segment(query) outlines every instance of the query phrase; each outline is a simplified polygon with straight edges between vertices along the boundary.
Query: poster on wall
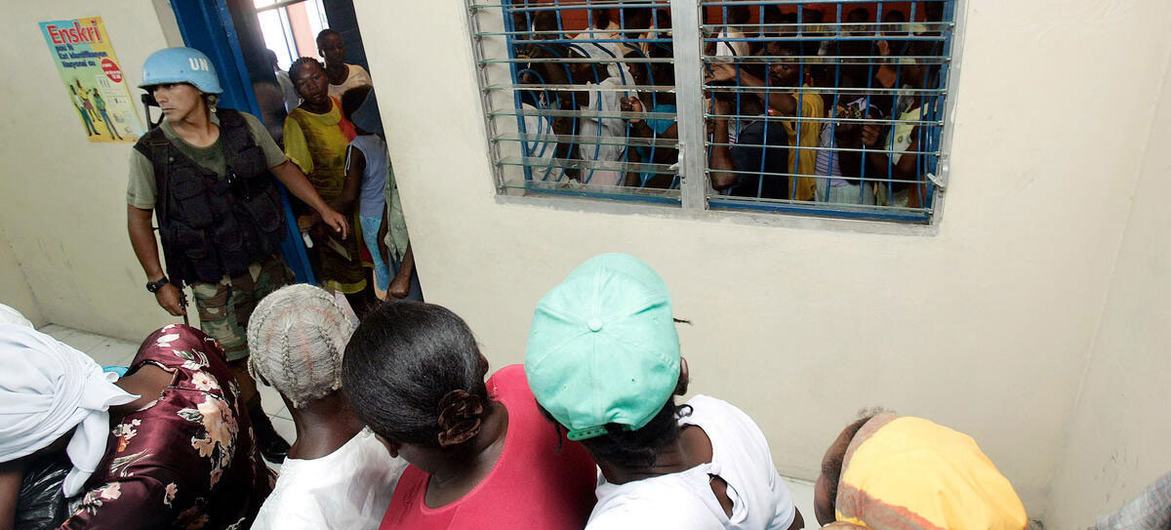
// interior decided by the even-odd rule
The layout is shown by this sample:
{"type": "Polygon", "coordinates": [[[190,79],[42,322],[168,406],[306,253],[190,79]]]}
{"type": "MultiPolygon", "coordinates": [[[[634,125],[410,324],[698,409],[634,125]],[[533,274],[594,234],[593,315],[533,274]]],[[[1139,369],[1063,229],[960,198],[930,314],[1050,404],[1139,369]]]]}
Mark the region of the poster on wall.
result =
{"type": "Polygon", "coordinates": [[[76,19],[46,21],[39,24],[53,57],[70,102],[71,110],[78,118],[90,142],[135,142],[145,129],[101,17],[89,17],[76,19]]]}

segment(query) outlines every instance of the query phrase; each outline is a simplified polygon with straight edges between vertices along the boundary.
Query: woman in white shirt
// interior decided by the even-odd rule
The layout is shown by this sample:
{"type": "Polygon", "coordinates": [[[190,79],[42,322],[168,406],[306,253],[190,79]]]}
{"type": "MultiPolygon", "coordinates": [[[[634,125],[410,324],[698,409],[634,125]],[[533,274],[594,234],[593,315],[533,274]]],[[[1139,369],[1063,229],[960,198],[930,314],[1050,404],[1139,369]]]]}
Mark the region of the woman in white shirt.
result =
{"type": "Polygon", "coordinates": [[[282,466],[276,486],[258,513],[252,530],[342,529],[377,529],[406,463],[400,459],[392,458],[378,439],[355,415],[348,400],[340,390],[342,355],[356,324],[356,317],[331,294],[315,286],[297,284],[277,290],[258,304],[249,323],[248,340],[251,350],[249,369],[259,380],[277,389],[288,407],[296,427],[297,438],[282,466]]]}
{"type": "Polygon", "coordinates": [[[659,275],[641,260],[625,254],[603,254],[586,261],[541,299],[535,311],[525,354],[526,378],[536,400],[550,418],[566,429],[568,440],[579,441],[600,467],[595,504],[585,530],[613,530],[665,528],[676,530],[800,530],[805,524],[774,464],[766,438],[752,419],[732,404],[700,394],[678,407],[674,397],[687,393],[689,370],[681,354],[667,287],[659,275]]]}

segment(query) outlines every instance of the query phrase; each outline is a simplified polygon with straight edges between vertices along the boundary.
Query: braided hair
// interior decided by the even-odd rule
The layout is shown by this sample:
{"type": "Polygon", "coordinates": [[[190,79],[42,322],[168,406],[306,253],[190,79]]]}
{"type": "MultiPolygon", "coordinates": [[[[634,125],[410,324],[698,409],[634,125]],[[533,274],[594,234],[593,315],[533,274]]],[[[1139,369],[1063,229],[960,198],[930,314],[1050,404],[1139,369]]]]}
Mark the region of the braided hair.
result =
{"type": "Polygon", "coordinates": [[[254,310],[248,323],[247,338],[251,352],[248,362],[249,372],[257,379],[275,388],[296,408],[300,408],[341,388],[342,355],[345,347],[356,326],[351,312],[341,306],[333,295],[320,288],[305,284],[296,284],[279,289],[263,299],[254,310]]]}
{"type": "Polygon", "coordinates": [[[325,65],[315,58],[311,57],[300,57],[292,63],[288,71],[290,78],[295,80],[299,74],[303,69],[312,65],[319,67],[324,73],[325,69],[325,65]]]}

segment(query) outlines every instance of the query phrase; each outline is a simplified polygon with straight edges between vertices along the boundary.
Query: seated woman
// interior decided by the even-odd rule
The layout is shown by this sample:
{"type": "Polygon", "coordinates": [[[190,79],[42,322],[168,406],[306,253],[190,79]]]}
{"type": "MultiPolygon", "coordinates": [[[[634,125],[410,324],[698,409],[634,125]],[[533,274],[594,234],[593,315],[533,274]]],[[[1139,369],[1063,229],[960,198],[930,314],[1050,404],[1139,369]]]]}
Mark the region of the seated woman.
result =
{"type": "Polygon", "coordinates": [[[253,313],[248,329],[248,338],[252,347],[249,368],[257,379],[276,388],[287,405],[296,426],[297,438],[282,466],[276,486],[258,514],[252,530],[341,528],[348,529],[377,528],[405,464],[401,459],[391,457],[383,446],[355,415],[348,401],[340,391],[342,354],[355,326],[348,308],[344,308],[326,291],[305,283],[282,288],[262,300],[253,313]]]}
{"type": "Polygon", "coordinates": [[[814,492],[814,506],[818,522],[823,525],[838,523],[834,528],[849,528],[853,525],[872,530],[893,530],[937,528],[955,530],[1023,530],[1028,524],[1026,513],[1011,484],[996,468],[971,437],[920,418],[878,414],[865,417],[846,427],[825,454],[814,492]]]}
{"type": "Polygon", "coordinates": [[[343,292],[361,316],[373,302],[374,294],[366,279],[367,273],[364,268],[373,266],[369,258],[361,254],[360,245],[361,238],[355,205],[352,200],[346,205],[343,195],[347,178],[345,163],[347,147],[356,135],[355,127],[343,115],[340,102],[329,95],[327,78],[324,67],[315,59],[302,57],[291,65],[289,73],[299,94],[303,99],[302,104],[289,113],[284,125],[285,153],[306,175],[321,197],[334,208],[349,218],[355,234],[345,239],[339,239],[329,230],[325,230],[318,213],[307,212],[299,217],[298,223],[304,231],[307,227],[315,243],[311,253],[318,279],[322,286],[332,292],[343,292]]]}
{"type": "Polygon", "coordinates": [[[273,476],[264,463],[255,444],[250,421],[239,398],[239,388],[217,343],[199,330],[183,325],[169,325],[149,335],[133,360],[127,376],[115,382],[87,355],[23,325],[0,324],[0,415],[0,519],[0,527],[12,523],[15,499],[14,483],[18,488],[27,463],[53,453],[65,453],[73,465],[62,486],[67,497],[84,493],[78,508],[60,528],[248,528],[271,489],[273,476]]]}
{"type": "Polygon", "coordinates": [[[380,528],[420,530],[486,528],[547,530],[582,529],[593,506],[596,466],[581,446],[566,440],[560,431],[540,414],[521,365],[505,366],[485,382],[488,365],[467,325],[451,311],[436,305],[404,301],[381,306],[364,319],[345,350],[342,384],[359,417],[381,438],[392,455],[400,455],[410,464],[400,479],[380,528]]]}

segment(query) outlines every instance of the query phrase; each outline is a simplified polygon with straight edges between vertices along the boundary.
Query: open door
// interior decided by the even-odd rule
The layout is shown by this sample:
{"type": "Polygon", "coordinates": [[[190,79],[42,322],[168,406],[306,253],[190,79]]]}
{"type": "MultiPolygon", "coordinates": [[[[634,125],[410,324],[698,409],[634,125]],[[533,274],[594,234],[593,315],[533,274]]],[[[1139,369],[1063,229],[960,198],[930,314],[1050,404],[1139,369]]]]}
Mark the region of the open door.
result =
{"type": "MultiPolygon", "coordinates": [[[[185,44],[206,53],[216,66],[224,91],[220,100],[221,106],[251,113],[260,118],[279,141],[285,115],[283,101],[279,98],[280,90],[272,68],[266,64],[267,58],[261,27],[252,0],[170,0],[185,44]],[[276,106],[272,100],[273,89],[277,97],[276,106]]],[[[280,187],[288,231],[282,245],[282,255],[299,282],[317,284],[285,189],[280,187]]]]}

